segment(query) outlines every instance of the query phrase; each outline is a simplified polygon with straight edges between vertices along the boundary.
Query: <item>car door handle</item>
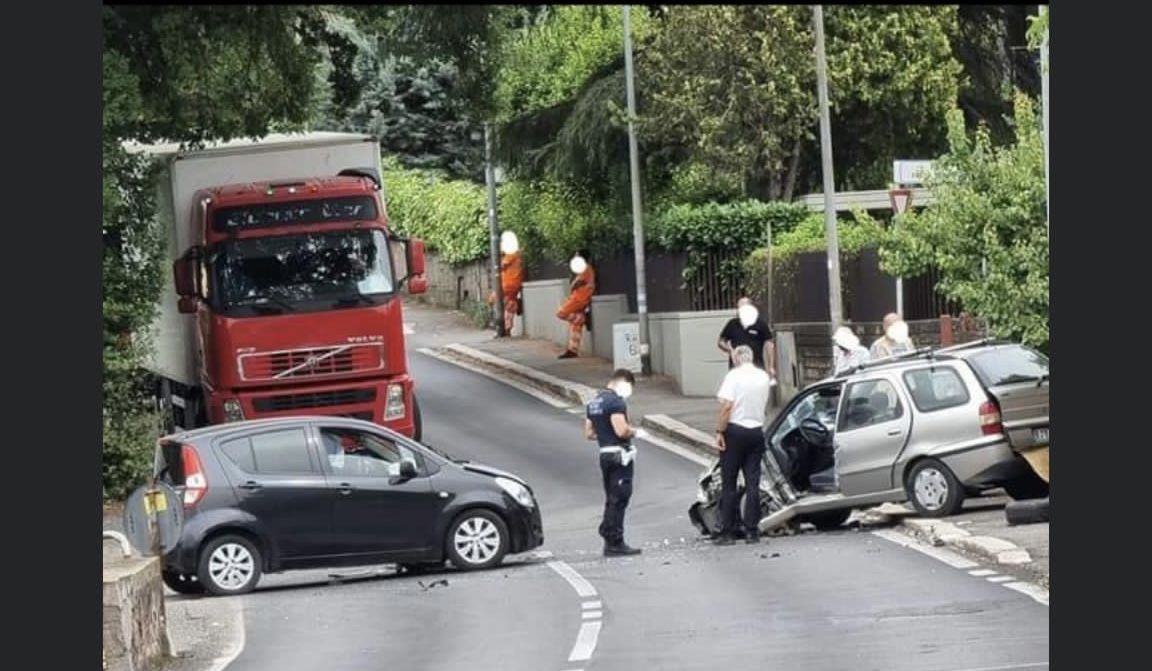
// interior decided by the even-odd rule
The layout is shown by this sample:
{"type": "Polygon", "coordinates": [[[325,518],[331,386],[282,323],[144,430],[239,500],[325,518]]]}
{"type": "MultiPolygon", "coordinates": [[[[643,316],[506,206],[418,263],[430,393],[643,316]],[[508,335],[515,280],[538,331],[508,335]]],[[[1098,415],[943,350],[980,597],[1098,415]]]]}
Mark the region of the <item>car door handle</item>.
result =
{"type": "Polygon", "coordinates": [[[892,429],[887,432],[888,437],[889,436],[896,436],[901,434],[902,433],[902,429],[892,429]]]}
{"type": "Polygon", "coordinates": [[[346,496],[351,494],[353,490],[352,484],[344,482],[338,485],[339,489],[339,493],[346,496]]]}
{"type": "Polygon", "coordinates": [[[241,485],[240,484],[240,488],[249,491],[256,491],[261,490],[263,486],[259,483],[254,481],[248,481],[241,485]]]}

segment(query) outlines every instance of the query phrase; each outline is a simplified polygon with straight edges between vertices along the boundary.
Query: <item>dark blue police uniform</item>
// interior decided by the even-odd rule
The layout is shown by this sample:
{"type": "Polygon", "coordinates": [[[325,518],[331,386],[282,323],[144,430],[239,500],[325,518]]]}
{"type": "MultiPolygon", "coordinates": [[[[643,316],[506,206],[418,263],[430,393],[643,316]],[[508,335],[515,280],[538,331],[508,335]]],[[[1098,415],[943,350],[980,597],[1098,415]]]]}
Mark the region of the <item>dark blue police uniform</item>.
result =
{"type": "Polygon", "coordinates": [[[608,547],[618,547],[623,545],[624,533],[623,523],[626,509],[632,494],[635,449],[629,440],[618,438],[610,420],[613,414],[624,414],[627,418],[627,406],[623,398],[611,389],[601,389],[586,407],[586,416],[590,421],[600,448],[599,459],[603,477],[603,485],[606,497],[603,518],[599,531],[608,547]]]}

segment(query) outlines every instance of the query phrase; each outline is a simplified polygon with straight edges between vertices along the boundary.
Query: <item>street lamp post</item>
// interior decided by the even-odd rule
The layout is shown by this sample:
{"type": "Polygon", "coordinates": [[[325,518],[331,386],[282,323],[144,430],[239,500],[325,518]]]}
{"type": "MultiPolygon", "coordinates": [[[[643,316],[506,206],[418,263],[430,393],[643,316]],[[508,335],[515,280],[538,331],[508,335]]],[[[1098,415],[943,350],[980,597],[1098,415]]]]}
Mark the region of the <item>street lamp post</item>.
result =
{"type": "Polygon", "coordinates": [[[494,319],[497,335],[501,337],[508,335],[505,331],[504,314],[504,302],[500,274],[500,257],[496,183],[494,166],[492,161],[493,143],[491,124],[485,123],[484,128],[485,160],[485,179],[487,188],[488,204],[488,220],[490,236],[490,255],[492,260],[491,271],[491,282],[496,299],[493,306],[494,312],[494,319]]]}
{"type": "Polygon", "coordinates": [[[643,219],[641,199],[638,148],[635,130],[636,107],[634,85],[633,55],[630,20],[630,6],[626,4],[623,8],[623,19],[628,129],[631,192],[634,234],[634,257],[636,274],[637,296],[638,333],[643,375],[649,375],[651,372],[645,266],[643,219]]]}
{"type": "Polygon", "coordinates": [[[833,332],[843,323],[838,234],[837,228],[828,88],[827,81],[823,11],[822,5],[814,5],[813,10],[815,41],[816,71],[819,105],[824,205],[828,265],[830,319],[833,332]]]}

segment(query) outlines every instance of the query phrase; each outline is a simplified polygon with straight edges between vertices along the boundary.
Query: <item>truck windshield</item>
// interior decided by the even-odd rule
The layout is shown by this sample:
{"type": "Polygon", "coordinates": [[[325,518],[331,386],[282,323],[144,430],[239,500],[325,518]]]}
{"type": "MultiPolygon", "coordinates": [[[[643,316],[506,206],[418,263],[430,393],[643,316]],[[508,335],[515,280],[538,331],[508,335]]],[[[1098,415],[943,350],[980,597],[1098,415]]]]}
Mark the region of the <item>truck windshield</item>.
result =
{"type": "Polygon", "coordinates": [[[393,292],[394,286],[386,236],[375,228],[326,233],[316,233],[227,241],[216,246],[208,259],[212,270],[213,290],[212,302],[221,312],[246,312],[254,314],[274,314],[299,310],[315,310],[375,303],[378,298],[393,292]]]}

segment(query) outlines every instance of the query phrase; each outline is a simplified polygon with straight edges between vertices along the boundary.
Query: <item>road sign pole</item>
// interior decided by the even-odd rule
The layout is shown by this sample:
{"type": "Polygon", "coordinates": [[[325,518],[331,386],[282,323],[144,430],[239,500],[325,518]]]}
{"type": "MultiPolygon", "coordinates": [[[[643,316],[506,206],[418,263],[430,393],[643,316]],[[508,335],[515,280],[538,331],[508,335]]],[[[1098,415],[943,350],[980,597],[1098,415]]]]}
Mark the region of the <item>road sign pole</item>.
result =
{"type": "MultiPolygon", "coordinates": [[[[894,214],[893,221],[894,226],[896,223],[896,219],[904,213],[911,204],[912,196],[912,190],[905,188],[892,188],[889,193],[894,214]]],[[[896,277],[896,313],[903,318],[904,314],[904,293],[902,277],[896,277]]]]}
{"type": "Polygon", "coordinates": [[[821,5],[814,5],[813,10],[813,20],[815,32],[815,52],[820,124],[820,143],[821,149],[825,223],[829,288],[829,303],[831,326],[833,332],[843,324],[839,250],[835,197],[832,145],[825,45],[823,9],[821,5]]]}
{"type": "Polygon", "coordinates": [[[637,292],[637,311],[642,371],[644,375],[650,375],[652,371],[649,344],[649,328],[646,283],[644,236],[638,149],[635,127],[636,109],[634,82],[633,55],[630,19],[630,5],[623,5],[623,20],[626,86],[626,97],[628,117],[628,136],[630,167],[630,178],[633,222],[634,252],[637,292]]]}

